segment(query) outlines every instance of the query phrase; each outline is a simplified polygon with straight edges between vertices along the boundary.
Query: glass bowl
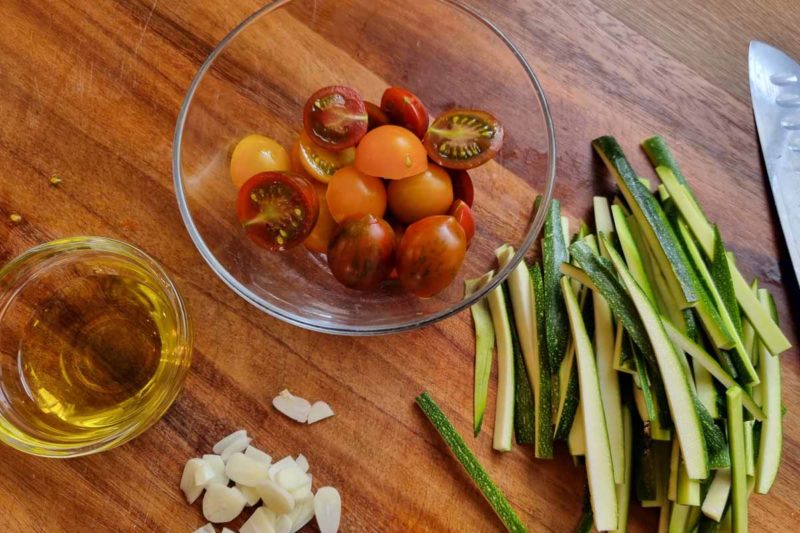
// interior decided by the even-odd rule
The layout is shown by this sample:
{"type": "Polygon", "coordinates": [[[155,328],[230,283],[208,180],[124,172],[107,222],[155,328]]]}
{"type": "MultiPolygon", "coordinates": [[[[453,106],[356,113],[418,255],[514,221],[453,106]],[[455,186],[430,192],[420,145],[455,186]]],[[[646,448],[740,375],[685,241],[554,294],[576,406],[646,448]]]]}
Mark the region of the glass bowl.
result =
{"type": "Polygon", "coordinates": [[[337,334],[362,335],[396,332],[424,326],[465,309],[501,282],[526,253],[542,229],[545,209],[533,210],[535,196],[541,194],[547,207],[555,183],[555,135],[542,85],[519,50],[492,22],[465,6],[451,0],[281,0],[264,6],[233,29],[208,56],[190,85],[178,117],[173,149],[173,173],[179,208],[191,238],[214,272],[234,291],[261,310],[290,323],[313,330],[337,334]],[[367,101],[378,102],[387,86],[404,86],[420,97],[432,116],[454,107],[486,109],[505,125],[505,146],[494,160],[470,172],[475,188],[474,212],[478,228],[457,279],[436,297],[421,299],[405,292],[397,282],[387,282],[373,292],[359,292],[341,286],[330,273],[324,256],[299,246],[281,254],[260,249],[245,236],[235,214],[236,191],[228,175],[230,152],[240,138],[258,132],[290,148],[302,126],[302,108],[308,97],[320,87],[340,84],[356,88],[367,101]],[[481,290],[465,298],[463,281],[497,268],[494,250],[505,242],[517,249],[514,259],[481,290]]]}
{"type": "Polygon", "coordinates": [[[48,457],[75,457],[110,449],[138,436],[162,417],[180,392],[191,362],[192,344],[190,326],[182,299],[163,269],[145,253],[126,243],[102,237],[71,237],[33,247],[0,269],[0,441],[29,454],[48,457]]]}

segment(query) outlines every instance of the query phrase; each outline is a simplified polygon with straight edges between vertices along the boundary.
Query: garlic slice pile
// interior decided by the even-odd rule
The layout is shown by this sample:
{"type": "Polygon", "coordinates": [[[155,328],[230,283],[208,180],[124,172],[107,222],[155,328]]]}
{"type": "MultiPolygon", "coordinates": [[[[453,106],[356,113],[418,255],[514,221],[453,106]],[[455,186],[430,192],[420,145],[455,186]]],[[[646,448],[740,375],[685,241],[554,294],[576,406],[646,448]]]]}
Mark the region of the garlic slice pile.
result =
{"type": "Polygon", "coordinates": [[[311,424],[330,417],[334,415],[332,408],[326,402],[318,401],[311,405],[309,401],[304,398],[299,397],[284,389],[272,401],[273,406],[280,412],[286,416],[300,423],[306,423],[311,424]]]}
{"type": "MultiPolygon", "coordinates": [[[[209,522],[193,533],[217,533],[212,523],[225,523],[236,519],[247,506],[256,508],[240,529],[240,533],[296,533],[316,516],[321,533],[334,533],[338,531],[341,513],[341,501],[338,491],[331,487],[323,487],[314,494],[308,460],[302,453],[295,458],[288,456],[273,463],[269,454],[253,446],[245,430],[238,430],[217,442],[212,449],[214,453],[191,459],[185,465],[180,484],[188,503],[193,503],[205,492],[202,501],[203,515],[209,522]]],[[[293,405],[295,419],[310,422],[331,416],[333,412],[327,404],[320,402],[313,405],[284,391],[277,399],[279,405],[293,405]],[[309,405],[304,415],[296,405],[309,405]],[[314,408],[323,403],[323,409],[314,414],[314,408]]],[[[223,528],[222,533],[233,533],[229,528],[223,528]]]]}

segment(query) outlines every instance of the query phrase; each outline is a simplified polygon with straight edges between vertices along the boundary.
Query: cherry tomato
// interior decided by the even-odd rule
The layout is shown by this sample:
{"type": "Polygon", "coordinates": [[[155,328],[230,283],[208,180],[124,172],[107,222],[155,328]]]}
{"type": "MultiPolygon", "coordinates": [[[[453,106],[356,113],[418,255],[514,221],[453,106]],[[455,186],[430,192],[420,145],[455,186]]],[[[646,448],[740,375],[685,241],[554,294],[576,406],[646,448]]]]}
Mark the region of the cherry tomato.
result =
{"type": "Polygon", "coordinates": [[[392,123],[401,126],[410,130],[419,138],[423,138],[428,128],[429,120],[429,114],[419,98],[409,91],[405,89],[397,87],[389,87],[383,94],[381,101],[381,108],[389,118],[392,123]]]}
{"type": "Polygon", "coordinates": [[[453,202],[448,214],[454,217],[461,226],[465,233],[468,248],[476,230],[476,224],[474,216],[468,204],[467,204],[462,200],[458,199],[453,202]]]}
{"type": "Polygon", "coordinates": [[[427,155],[425,148],[417,137],[407,129],[392,125],[385,125],[377,128],[367,133],[356,148],[355,165],[362,172],[368,175],[393,179],[401,179],[421,173],[427,168],[427,155]]]}
{"type": "Polygon", "coordinates": [[[276,140],[257,134],[252,134],[243,138],[238,142],[231,155],[230,168],[231,179],[234,185],[238,189],[248,180],[256,174],[269,171],[282,172],[290,169],[290,159],[285,149],[276,140]]]}
{"type": "Polygon", "coordinates": [[[431,159],[444,167],[455,169],[468,169],[473,168],[489,160],[500,150],[503,140],[503,128],[494,116],[484,111],[465,109],[453,109],[438,116],[429,127],[424,139],[425,146],[431,159]]]}
{"type": "Polygon", "coordinates": [[[410,292],[421,297],[431,297],[442,291],[454,280],[463,261],[466,250],[466,238],[464,230],[454,217],[445,215],[439,215],[425,218],[410,225],[407,229],[401,241],[397,257],[397,268],[401,284],[410,292]]]}
{"type": "Polygon", "coordinates": [[[300,154],[300,140],[299,138],[294,141],[291,147],[289,152],[290,166],[290,171],[306,176],[308,174],[303,165],[301,161],[300,154]]]}
{"type": "Polygon", "coordinates": [[[394,216],[402,223],[412,223],[427,216],[445,214],[450,207],[454,199],[453,189],[450,177],[444,169],[431,163],[425,171],[414,176],[400,180],[389,181],[387,192],[389,208],[394,216]]]}
{"type": "Polygon", "coordinates": [[[352,163],[355,158],[355,148],[348,148],[338,152],[334,152],[321,147],[312,142],[305,132],[301,132],[299,139],[298,150],[299,161],[306,172],[312,177],[326,184],[332,175],[339,169],[352,163]]]}
{"type": "Polygon", "coordinates": [[[326,187],[318,182],[315,186],[319,204],[319,215],[315,225],[310,233],[303,243],[308,250],[315,252],[326,253],[332,236],[337,228],[336,222],[331,215],[327,206],[326,193],[326,187]]]}
{"type": "Polygon", "coordinates": [[[451,170],[449,172],[451,178],[453,189],[454,198],[462,200],[470,207],[472,207],[474,200],[474,188],[472,180],[466,170],[451,170]]]}
{"type": "Polygon", "coordinates": [[[272,172],[266,172],[255,175],[245,182],[239,191],[237,202],[237,215],[247,234],[257,245],[272,251],[285,251],[305,240],[315,225],[319,214],[319,204],[316,191],[310,181],[296,174],[272,172]]]}
{"type": "Polygon", "coordinates": [[[334,220],[340,222],[346,218],[356,215],[371,214],[379,218],[384,216],[387,203],[386,189],[381,179],[361,173],[354,166],[347,166],[337,171],[330,180],[326,195],[329,210],[334,220]]]}
{"type": "Polygon", "coordinates": [[[345,219],[334,234],[330,243],[327,257],[329,266],[336,279],[346,286],[358,290],[368,290],[374,288],[388,277],[393,268],[395,249],[395,237],[392,229],[386,221],[370,214],[345,219]]]}
{"type": "Polygon", "coordinates": [[[368,131],[390,123],[389,117],[386,114],[380,107],[373,103],[365,100],[365,106],[368,117],[368,131]]]}
{"type": "Polygon", "coordinates": [[[303,113],[304,128],[309,137],[320,146],[329,150],[337,151],[356,145],[366,132],[368,124],[368,118],[363,99],[357,91],[351,88],[342,86],[329,86],[318,90],[307,100],[303,113]]]}

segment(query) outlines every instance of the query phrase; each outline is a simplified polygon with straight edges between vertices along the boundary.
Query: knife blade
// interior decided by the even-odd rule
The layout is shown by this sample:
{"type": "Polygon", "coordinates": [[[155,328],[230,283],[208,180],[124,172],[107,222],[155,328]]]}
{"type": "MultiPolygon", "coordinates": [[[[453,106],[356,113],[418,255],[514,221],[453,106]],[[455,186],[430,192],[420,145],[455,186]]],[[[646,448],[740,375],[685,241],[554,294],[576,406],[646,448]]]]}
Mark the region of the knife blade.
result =
{"type": "Polygon", "coordinates": [[[749,74],[751,97],[758,134],[775,205],[793,265],[796,278],[800,281],[800,64],[780,50],[760,41],[751,41],[749,52],[749,74]]]}

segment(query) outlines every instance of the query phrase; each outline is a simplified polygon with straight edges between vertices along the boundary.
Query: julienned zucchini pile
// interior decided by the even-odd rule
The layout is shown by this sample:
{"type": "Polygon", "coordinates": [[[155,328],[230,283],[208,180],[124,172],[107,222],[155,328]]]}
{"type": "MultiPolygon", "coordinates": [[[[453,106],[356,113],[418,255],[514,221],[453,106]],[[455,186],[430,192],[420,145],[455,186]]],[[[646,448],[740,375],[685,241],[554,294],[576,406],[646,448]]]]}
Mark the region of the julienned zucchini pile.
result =
{"type": "MultiPolygon", "coordinates": [[[[663,138],[656,136],[641,143],[662,182],[654,195],[647,180],[638,177],[614,137],[600,137],[591,143],[619,186],[619,194],[612,199],[594,198],[593,233],[584,222],[570,239],[569,222],[554,199],[546,212],[541,264],[518,264],[502,286],[473,308],[477,336],[476,353],[474,428],[477,437],[487,401],[494,343],[497,347],[499,375],[494,431],[494,449],[510,451],[514,434],[518,444],[532,444],[536,458],[552,458],[555,440],[565,440],[576,464],[586,464],[591,508],[583,515],[582,528],[590,522],[599,531],[626,531],[629,500],[634,496],[642,506],[660,508],[659,530],[673,532],[747,530],[747,502],[752,491],[767,494],[779,468],[782,444],[780,353],[791,346],[779,327],[772,297],[755,282],[749,286],[723,242],[719,230],[707,218],[663,138]]],[[[500,270],[512,260],[515,250],[506,244],[496,251],[500,270]]],[[[467,292],[475,291],[492,276],[467,282],[467,292]]]]}

